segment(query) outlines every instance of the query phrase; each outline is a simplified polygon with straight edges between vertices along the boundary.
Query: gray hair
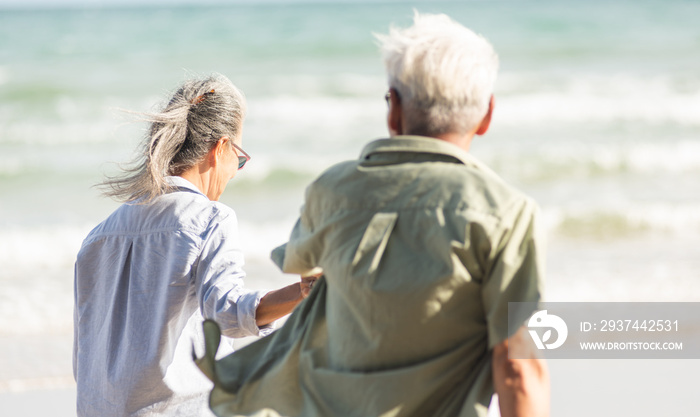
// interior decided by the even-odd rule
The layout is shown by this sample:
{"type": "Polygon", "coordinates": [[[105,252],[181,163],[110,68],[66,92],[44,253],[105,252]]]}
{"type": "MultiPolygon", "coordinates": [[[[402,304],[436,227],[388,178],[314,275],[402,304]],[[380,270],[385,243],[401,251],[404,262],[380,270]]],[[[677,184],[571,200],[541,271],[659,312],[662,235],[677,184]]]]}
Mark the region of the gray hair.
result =
{"type": "Polygon", "coordinates": [[[486,114],[498,71],[498,57],[490,43],[486,39],[454,21],[445,15],[421,14],[415,11],[413,26],[403,29],[391,27],[388,35],[375,34],[380,46],[387,71],[390,86],[398,92],[404,112],[409,133],[430,136],[443,133],[466,133],[476,128],[486,114]]]}
{"type": "Polygon", "coordinates": [[[124,168],[122,176],[108,177],[101,185],[106,195],[125,202],[147,202],[158,196],[170,191],[170,187],[165,180],[165,176],[178,175],[201,162],[221,136],[229,136],[232,140],[240,134],[246,111],[246,103],[244,95],[224,76],[216,74],[206,78],[185,81],[159,113],[141,114],[143,120],[150,122],[150,128],[143,144],[143,152],[133,163],[131,168],[124,168]]]}

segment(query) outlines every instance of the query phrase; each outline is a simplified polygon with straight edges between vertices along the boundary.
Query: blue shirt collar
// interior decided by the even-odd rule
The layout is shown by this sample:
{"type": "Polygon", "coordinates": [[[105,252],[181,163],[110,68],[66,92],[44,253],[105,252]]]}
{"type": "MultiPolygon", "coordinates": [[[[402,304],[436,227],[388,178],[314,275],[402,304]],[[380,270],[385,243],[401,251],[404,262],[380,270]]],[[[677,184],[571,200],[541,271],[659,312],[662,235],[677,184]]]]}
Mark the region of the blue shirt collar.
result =
{"type": "Polygon", "coordinates": [[[194,192],[201,195],[206,197],[206,195],[199,190],[196,186],[189,181],[181,177],[177,176],[169,176],[165,178],[167,184],[173,187],[183,189],[194,192]]]}

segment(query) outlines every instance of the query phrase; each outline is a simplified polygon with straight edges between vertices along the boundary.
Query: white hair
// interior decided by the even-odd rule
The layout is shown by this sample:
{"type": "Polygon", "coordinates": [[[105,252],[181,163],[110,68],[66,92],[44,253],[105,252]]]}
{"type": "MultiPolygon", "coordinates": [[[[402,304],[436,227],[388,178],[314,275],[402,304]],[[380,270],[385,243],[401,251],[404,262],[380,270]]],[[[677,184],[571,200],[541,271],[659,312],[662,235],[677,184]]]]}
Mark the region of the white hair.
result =
{"type": "Polygon", "coordinates": [[[495,83],[498,67],[498,57],[490,43],[486,39],[443,14],[421,14],[415,11],[413,26],[403,29],[391,27],[388,35],[375,35],[379,42],[387,71],[389,86],[398,92],[406,119],[408,133],[430,136],[443,133],[465,133],[476,128],[486,114],[495,83]]]}

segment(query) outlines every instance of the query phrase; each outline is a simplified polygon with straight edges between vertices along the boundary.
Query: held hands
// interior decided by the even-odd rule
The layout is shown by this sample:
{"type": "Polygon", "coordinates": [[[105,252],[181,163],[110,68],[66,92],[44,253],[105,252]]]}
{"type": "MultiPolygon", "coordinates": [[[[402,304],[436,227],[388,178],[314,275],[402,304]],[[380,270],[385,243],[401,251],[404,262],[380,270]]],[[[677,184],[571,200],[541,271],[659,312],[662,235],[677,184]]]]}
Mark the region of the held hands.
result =
{"type": "Polygon", "coordinates": [[[300,287],[302,298],[307,298],[310,293],[316,281],[322,276],[322,272],[307,276],[302,276],[300,282],[300,287]]]}
{"type": "Polygon", "coordinates": [[[322,276],[322,270],[318,268],[311,271],[309,275],[302,276],[300,282],[291,284],[279,289],[270,291],[262,297],[256,311],[256,324],[260,327],[268,324],[280,318],[285,315],[290,314],[297,305],[310,294],[312,288],[317,279],[322,276]]]}

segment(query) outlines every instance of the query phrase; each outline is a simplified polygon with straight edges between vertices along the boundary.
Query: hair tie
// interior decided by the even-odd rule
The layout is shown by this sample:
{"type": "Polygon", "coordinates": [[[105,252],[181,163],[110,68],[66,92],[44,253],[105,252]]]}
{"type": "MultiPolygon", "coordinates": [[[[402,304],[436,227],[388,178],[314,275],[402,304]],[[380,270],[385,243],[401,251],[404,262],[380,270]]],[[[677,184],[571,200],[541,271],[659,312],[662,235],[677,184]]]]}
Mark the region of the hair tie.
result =
{"type": "Polygon", "coordinates": [[[212,89],[211,90],[199,96],[198,96],[191,101],[191,105],[197,105],[206,99],[206,97],[215,93],[215,91],[216,90],[212,89]]]}

